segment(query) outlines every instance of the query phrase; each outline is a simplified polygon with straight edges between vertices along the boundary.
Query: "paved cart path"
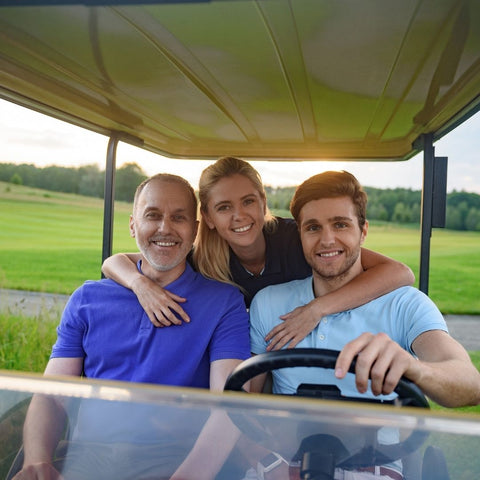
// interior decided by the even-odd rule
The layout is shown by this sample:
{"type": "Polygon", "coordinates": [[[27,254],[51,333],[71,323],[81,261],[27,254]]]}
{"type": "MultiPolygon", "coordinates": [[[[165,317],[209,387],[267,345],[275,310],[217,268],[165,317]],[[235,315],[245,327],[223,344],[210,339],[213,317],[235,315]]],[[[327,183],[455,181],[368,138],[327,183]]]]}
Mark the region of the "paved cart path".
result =
{"type": "Polygon", "coordinates": [[[62,311],[69,297],[68,295],[54,294],[33,292],[17,290],[0,289],[0,312],[8,311],[12,314],[18,314],[28,316],[36,316],[40,314],[48,314],[52,316],[58,315],[60,317],[62,311]]]}
{"type": "MultiPolygon", "coordinates": [[[[35,316],[42,312],[51,316],[60,316],[65,304],[69,297],[66,295],[30,292],[15,290],[0,289],[0,311],[8,311],[12,314],[22,314],[28,316],[35,316]]],[[[480,350],[480,316],[458,315],[444,315],[451,335],[455,338],[468,350],[480,350]]]]}

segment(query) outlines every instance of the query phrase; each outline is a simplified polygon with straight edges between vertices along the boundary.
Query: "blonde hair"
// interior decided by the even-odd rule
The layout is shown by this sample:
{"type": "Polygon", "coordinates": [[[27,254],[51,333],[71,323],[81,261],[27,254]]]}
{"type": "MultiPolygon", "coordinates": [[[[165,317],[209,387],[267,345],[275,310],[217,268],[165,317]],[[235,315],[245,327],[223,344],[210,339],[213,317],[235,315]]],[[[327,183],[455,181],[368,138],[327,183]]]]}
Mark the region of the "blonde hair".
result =
{"type": "MultiPolygon", "coordinates": [[[[201,214],[199,229],[195,242],[193,258],[197,270],[204,276],[240,287],[233,280],[230,268],[230,251],[229,244],[218,233],[216,229],[210,229],[201,214]]],[[[222,157],[213,164],[204,169],[199,180],[199,190],[200,210],[203,215],[207,212],[211,189],[217,182],[224,178],[239,174],[244,176],[250,180],[265,202],[265,229],[270,232],[275,230],[277,222],[266,205],[266,193],[259,173],[247,162],[235,157],[222,157]]]]}

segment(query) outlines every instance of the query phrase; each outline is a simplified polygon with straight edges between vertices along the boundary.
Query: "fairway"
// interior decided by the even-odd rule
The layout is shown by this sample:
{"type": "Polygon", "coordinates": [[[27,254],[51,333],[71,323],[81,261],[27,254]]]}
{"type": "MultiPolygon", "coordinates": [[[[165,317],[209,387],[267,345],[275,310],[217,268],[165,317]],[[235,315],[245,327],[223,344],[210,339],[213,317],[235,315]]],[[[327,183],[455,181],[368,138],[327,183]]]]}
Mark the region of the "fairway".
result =
{"type": "MultiPolygon", "coordinates": [[[[431,240],[431,249],[429,291],[429,295],[444,314],[480,314],[480,299],[478,295],[478,278],[480,270],[480,232],[467,232],[439,229],[434,229],[431,240]]],[[[364,247],[375,250],[405,263],[413,270],[418,282],[420,255],[420,228],[410,228],[393,224],[379,226],[371,225],[364,247]]]]}
{"type": "MultiPolygon", "coordinates": [[[[78,286],[86,280],[100,278],[102,247],[103,217],[103,200],[24,187],[0,182],[0,208],[2,213],[0,219],[0,288],[8,288],[69,294],[78,286]]],[[[129,236],[128,223],[131,205],[121,202],[116,202],[113,245],[116,251],[136,251],[135,241],[129,236]]]]}
{"type": "MultiPolygon", "coordinates": [[[[53,192],[0,182],[0,288],[19,289],[69,294],[86,279],[100,279],[103,221],[103,200],[94,198],[53,192]]],[[[435,229],[432,236],[429,294],[444,314],[480,314],[480,299],[478,295],[478,273],[480,269],[480,232],[464,232],[435,229]]],[[[402,261],[410,266],[418,279],[420,236],[419,228],[412,228],[390,224],[371,224],[365,246],[402,261]]],[[[135,241],[129,236],[128,225],[131,205],[121,202],[116,202],[115,209],[113,251],[137,251],[135,241]]]]}

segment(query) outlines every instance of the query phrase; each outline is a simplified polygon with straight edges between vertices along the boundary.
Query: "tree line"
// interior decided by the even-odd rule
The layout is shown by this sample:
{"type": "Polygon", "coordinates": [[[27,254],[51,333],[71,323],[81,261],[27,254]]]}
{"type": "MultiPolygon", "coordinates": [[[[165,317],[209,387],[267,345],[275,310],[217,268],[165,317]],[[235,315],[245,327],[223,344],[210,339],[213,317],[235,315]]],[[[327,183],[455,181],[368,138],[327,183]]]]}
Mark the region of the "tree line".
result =
{"type": "MultiPolygon", "coordinates": [[[[22,164],[0,163],[0,181],[29,186],[49,190],[103,198],[104,188],[104,172],[95,165],[90,165],[74,168],[52,166],[40,168],[30,164],[22,164]]],[[[421,191],[403,188],[387,189],[381,189],[370,187],[365,187],[368,197],[368,208],[367,212],[369,220],[375,220],[405,224],[414,224],[419,225],[421,216],[421,191]]],[[[456,230],[480,231],[480,195],[461,191],[453,191],[447,195],[446,228],[456,230]]],[[[115,198],[121,201],[132,202],[136,186],[147,176],[136,163],[128,163],[117,169],[115,184],[115,198]]],[[[288,210],[295,187],[275,187],[266,186],[267,196],[269,207],[274,210],[288,210]]]]}
{"type": "MultiPolygon", "coordinates": [[[[382,189],[370,187],[363,187],[368,195],[367,217],[370,221],[374,220],[405,224],[419,225],[421,218],[421,191],[403,188],[387,189],[382,189]]],[[[480,231],[480,195],[461,191],[454,191],[447,194],[446,217],[446,228],[455,230],[480,231]]],[[[284,187],[278,188],[266,187],[269,208],[274,209],[287,210],[296,187],[284,187]]]]}
{"type": "MultiPolygon", "coordinates": [[[[99,169],[98,165],[88,165],[75,168],[56,166],[51,166],[40,168],[30,164],[24,164],[0,163],[0,181],[65,193],[71,193],[94,197],[103,198],[104,192],[105,172],[99,169]]],[[[117,169],[115,180],[115,196],[116,200],[129,202],[133,201],[134,192],[139,183],[148,176],[134,163],[128,163],[117,169]]]]}
{"type": "MultiPolygon", "coordinates": [[[[399,223],[404,223],[419,224],[421,213],[421,192],[408,189],[399,188],[395,189],[379,189],[371,187],[363,187],[368,195],[368,216],[369,220],[376,220],[399,223]]],[[[273,189],[268,187],[267,194],[270,200],[269,205],[273,208],[288,209],[290,200],[296,187],[273,189]]]]}

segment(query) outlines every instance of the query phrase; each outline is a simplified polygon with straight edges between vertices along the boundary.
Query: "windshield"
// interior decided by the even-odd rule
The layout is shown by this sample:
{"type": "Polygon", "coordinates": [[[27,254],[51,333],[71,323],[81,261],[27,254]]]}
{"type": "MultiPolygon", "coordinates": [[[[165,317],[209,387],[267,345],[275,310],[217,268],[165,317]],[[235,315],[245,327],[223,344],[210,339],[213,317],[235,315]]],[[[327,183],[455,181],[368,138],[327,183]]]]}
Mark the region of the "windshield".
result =
{"type": "MultiPolygon", "coordinates": [[[[64,406],[67,413],[68,431],[56,452],[60,459],[59,468],[66,475],[69,471],[82,472],[79,478],[162,478],[144,476],[151,466],[162,462],[162,468],[175,468],[190,451],[211,414],[220,415],[221,422],[233,422],[255,448],[266,448],[279,454],[291,464],[289,479],[296,468],[298,478],[330,478],[326,477],[299,477],[307,457],[312,463],[317,455],[330,455],[338,465],[348,469],[365,467],[370,464],[396,465],[403,461],[404,478],[421,478],[421,465],[424,452],[434,447],[443,453],[451,479],[466,479],[479,478],[480,464],[477,453],[480,448],[480,424],[477,418],[419,409],[340,402],[293,397],[236,393],[214,394],[203,390],[171,388],[121,383],[68,380],[53,380],[31,375],[21,376],[6,372],[0,375],[0,414],[0,453],[2,478],[8,478],[7,473],[12,466],[22,444],[22,430],[26,411],[33,395],[43,394],[64,406]],[[128,477],[119,475],[128,471],[128,477]]],[[[247,466],[239,462],[234,450],[225,463],[217,478],[244,478],[247,466]]],[[[210,455],[223,446],[213,440],[210,455]]],[[[438,468],[437,461],[428,468],[438,468]]]]}

